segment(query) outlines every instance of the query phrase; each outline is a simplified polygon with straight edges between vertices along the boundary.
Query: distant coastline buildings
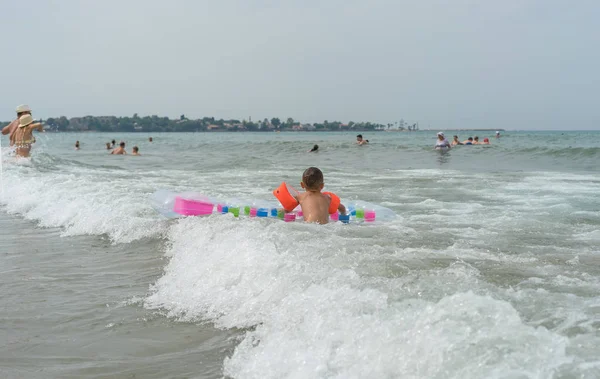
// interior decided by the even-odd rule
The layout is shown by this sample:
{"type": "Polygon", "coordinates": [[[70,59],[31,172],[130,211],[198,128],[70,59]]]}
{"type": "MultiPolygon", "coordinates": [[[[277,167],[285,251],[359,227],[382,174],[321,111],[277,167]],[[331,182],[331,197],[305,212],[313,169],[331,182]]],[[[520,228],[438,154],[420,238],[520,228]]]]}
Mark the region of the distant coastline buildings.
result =
{"type": "MultiPolygon", "coordinates": [[[[68,118],[64,116],[42,120],[46,126],[46,130],[58,132],[235,132],[239,131],[252,132],[268,132],[279,131],[302,132],[327,131],[331,132],[338,131],[374,131],[407,132],[420,130],[418,122],[410,124],[402,120],[391,123],[384,124],[368,122],[355,122],[325,121],[317,123],[303,123],[288,117],[284,122],[278,118],[265,119],[254,123],[249,116],[248,120],[224,119],[216,119],[212,117],[206,117],[199,119],[188,119],[184,114],[175,120],[167,117],[160,117],[155,115],[142,117],[135,114],[131,117],[101,116],[89,116],[68,118]]],[[[1,124],[7,125],[9,121],[1,124]]]]}

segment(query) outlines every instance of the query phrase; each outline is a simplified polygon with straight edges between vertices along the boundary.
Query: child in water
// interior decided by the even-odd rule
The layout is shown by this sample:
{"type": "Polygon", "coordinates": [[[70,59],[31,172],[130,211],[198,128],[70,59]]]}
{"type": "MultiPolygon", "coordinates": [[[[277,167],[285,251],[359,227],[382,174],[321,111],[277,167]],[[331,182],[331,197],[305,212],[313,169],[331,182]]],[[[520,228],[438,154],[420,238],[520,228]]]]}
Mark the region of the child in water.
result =
{"type": "Polygon", "coordinates": [[[131,149],[133,149],[132,155],[137,156],[141,155],[139,154],[139,150],[138,146],[135,146],[131,149]]]}
{"type": "MultiPolygon", "coordinates": [[[[300,205],[306,222],[312,222],[322,224],[327,224],[329,220],[329,207],[332,200],[330,196],[320,193],[324,186],[324,179],[322,171],[315,167],[310,167],[304,171],[302,178],[301,187],[306,191],[297,195],[296,199],[300,205]]],[[[347,213],[344,205],[340,203],[338,211],[343,214],[347,213]]]]}
{"type": "Polygon", "coordinates": [[[317,152],[319,148],[319,146],[315,144],[311,150],[308,151],[310,152],[317,152]]]}

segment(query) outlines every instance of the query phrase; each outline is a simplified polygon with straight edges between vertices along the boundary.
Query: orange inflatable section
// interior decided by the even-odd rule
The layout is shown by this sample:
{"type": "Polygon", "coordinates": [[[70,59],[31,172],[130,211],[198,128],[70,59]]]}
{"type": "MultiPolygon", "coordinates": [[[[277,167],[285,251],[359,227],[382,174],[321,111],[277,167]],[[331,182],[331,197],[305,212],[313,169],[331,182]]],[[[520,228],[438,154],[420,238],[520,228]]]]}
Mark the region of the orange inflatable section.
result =
{"type": "Polygon", "coordinates": [[[326,195],[330,196],[331,200],[329,208],[329,214],[335,214],[338,210],[338,208],[341,202],[340,198],[336,195],[330,192],[323,192],[324,195],[326,195]]]}
{"type": "Polygon", "coordinates": [[[274,196],[279,200],[283,207],[286,211],[290,212],[296,208],[299,204],[295,196],[298,196],[298,191],[293,188],[289,186],[284,182],[277,188],[273,192],[274,196]]]}

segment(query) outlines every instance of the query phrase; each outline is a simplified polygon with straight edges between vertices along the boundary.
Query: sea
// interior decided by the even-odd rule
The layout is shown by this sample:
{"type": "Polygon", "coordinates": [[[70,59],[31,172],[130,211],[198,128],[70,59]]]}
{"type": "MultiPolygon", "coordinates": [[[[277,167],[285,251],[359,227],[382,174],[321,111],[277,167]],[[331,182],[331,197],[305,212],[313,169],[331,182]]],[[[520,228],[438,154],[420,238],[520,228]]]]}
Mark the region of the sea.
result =
{"type": "Polygon", "coordinates": [[[600,378],[600,131],[541,132],[505,131],[498,140],[492,132],[446,132],[447,136],[490,138],[490,146],[459,146],[448,151],[435,151],[436,131],[363,133],[370,145],[356,146],[356,133],[39,133],[30,159],[15,159],[2,137],[0,221],[0,378],[536,378],[600,378]],[[150,199],[155,190],[193,191],[217,198],[273,200],[272,190],[284,181],[298,187],[303,171],[313,165],[324,172],[325,188],[347,201],[362,200],[392,209],[398,215],[392,221],[361,225],[286,223],[273,219],[235,218],[232,214],[168,219],[156,212],[150,199]],[[104,144],[112,139],[139,146],[141,156],[110,156],[104,144]],[[308,153],[315,143],[319,152],[308,153]]]}

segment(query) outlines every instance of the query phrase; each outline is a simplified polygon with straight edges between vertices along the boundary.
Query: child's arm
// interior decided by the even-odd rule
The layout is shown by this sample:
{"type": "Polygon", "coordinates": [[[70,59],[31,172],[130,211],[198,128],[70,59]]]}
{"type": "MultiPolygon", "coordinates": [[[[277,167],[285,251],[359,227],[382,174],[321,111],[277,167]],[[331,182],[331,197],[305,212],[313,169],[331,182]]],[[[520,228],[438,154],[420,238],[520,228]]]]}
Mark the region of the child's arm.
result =
{"type": "Polygon", "coordinates": [[[340,213],[341,214],[345,215],[347,211],[345,207],[341,202],[339,206],[338,205],[338,210],[340,213]]]}

